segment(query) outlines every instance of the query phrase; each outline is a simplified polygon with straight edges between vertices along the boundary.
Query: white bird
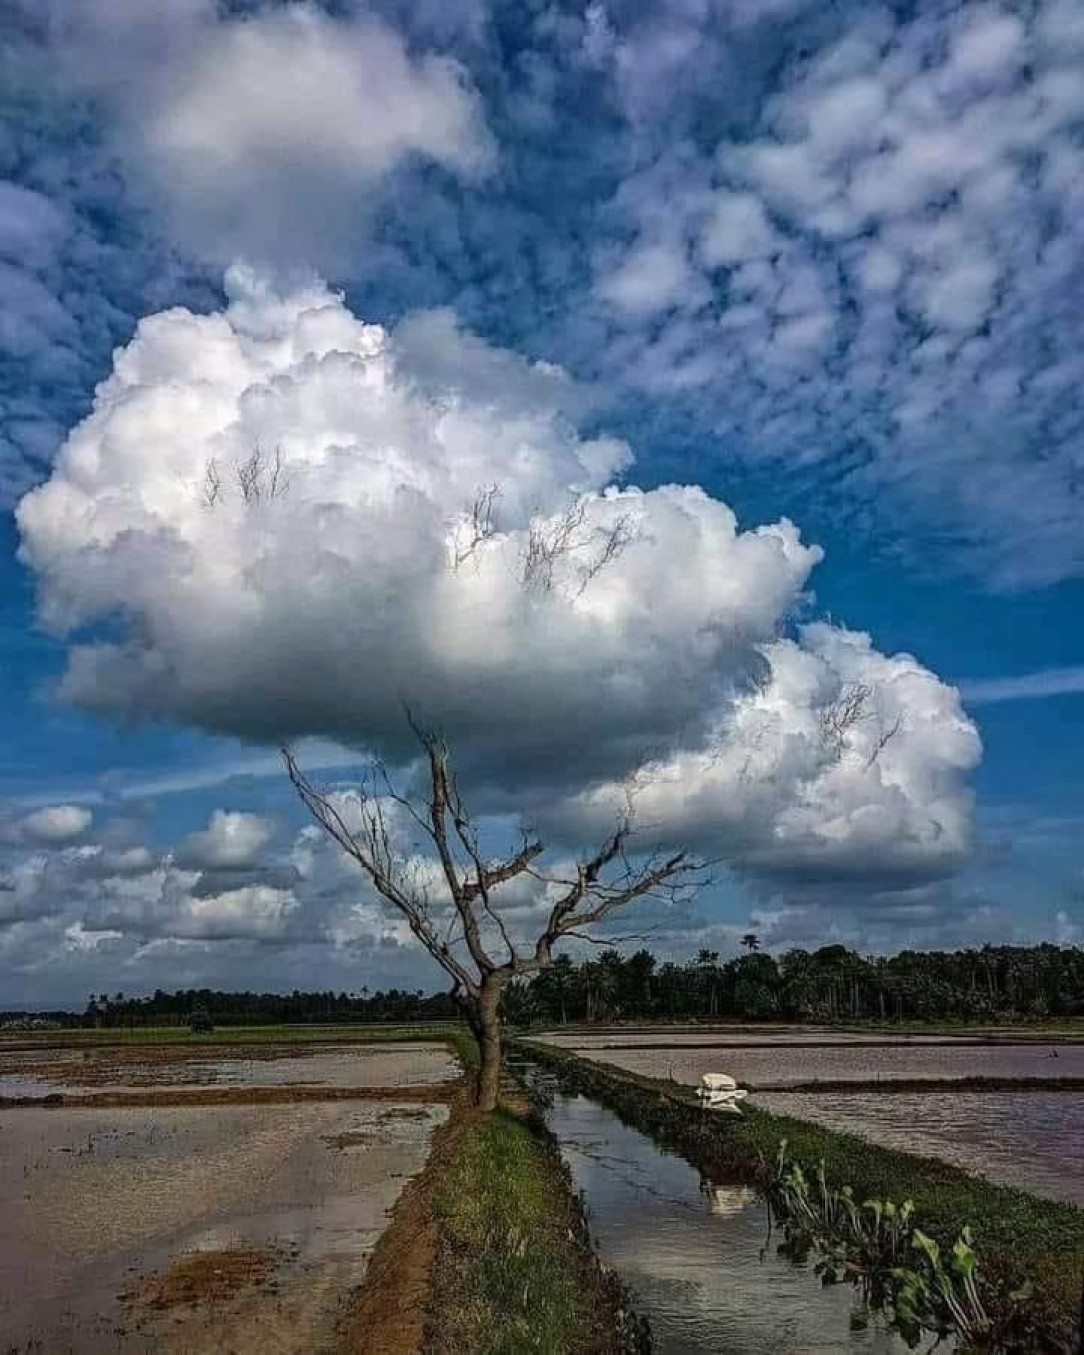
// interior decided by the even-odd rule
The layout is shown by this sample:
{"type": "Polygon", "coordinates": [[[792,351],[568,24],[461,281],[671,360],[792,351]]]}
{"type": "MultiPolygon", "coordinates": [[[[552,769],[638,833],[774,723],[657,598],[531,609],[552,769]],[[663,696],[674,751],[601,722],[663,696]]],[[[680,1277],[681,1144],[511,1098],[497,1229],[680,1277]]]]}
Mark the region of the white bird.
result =
{"type": "Polygon", "coordinates": [[[739,1102],[747,1098],[748,1092],[744,1089],[740,1088],[734,1078],[720,1073],[709,1073],[703,1075],[696,1095],[703,1108],[730,1114],[741,1114],[739,1102]]]}

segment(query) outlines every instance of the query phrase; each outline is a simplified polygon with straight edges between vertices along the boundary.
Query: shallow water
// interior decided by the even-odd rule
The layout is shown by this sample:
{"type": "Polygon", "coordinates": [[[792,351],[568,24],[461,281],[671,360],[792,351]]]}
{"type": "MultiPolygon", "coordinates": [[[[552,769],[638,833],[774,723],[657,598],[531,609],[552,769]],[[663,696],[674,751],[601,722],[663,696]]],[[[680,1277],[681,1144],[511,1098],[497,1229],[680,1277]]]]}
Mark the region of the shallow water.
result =
{"type": "Polygon", "coordinates": [[[797,1265],[775,1254],[778,1237],[767,1245],[766,1209],[745,1186],[708,1185],[685,1160],[662,1153],[647,1137],[625,1126],[609,1111],[583,1097],[555,1094],[545,1116],[586,1202],[593,1236],[603,1260],[620,1274],[630,1289],[636,1310],[649,1318],[655,1349],[661,1355],[696,1355],[726,1351],[731,1355],[843,1355],[847,1352],[867,1352],[871,1355],[902,1355],[907,1346],[877,1323],[861,1333],[849,1329],[854,1294],[848,1285],[823,1288],[809,1265],[797,1265]]]}
{"type": "Polygon", "coordinates": [[[636,1049],[570,1045],[592,1057],[640,1074],[696,1084],[705,1072],[724,1072],[753,1087],[782,1085],[819,1080],[868,1081],[911,1078],[946,1079],[976,1077],[1023,1078],[1084,1077],[1084,1044],[1057,1045],[1057,1058],[1051,1055],[1055,1046],[1024,1044],[926,1046],[912,1043],[876,1046],[854,1043],[832,1047],[804,1047],[787,1041],[768,1048],[751,1048],[736,1044],[726,1047],[636,1049]]]}
{"type": "Polygon", "coordinates": [[[279,1106],[193,1107],[0,1111],[0,1330],[5,1350],[91,1355],[161,1351],[311,1352],[321,1348],[343,1295],[360,1282],[368,1256],[406,1179],[423,1165],[433,1129],[447,1114],[445,1107],[356,1102],[279,1106]],[[271,1285],[224,1302],[160,1314],[127,1310],[118,1298],[143,1274],[165,1269],[177,1253],[240,1246],[273,1247],[278,1258],[271,1285]]]}
{"type": "Polygon", "coordinates": [[[1004,1184],[1020,1187],[1045,1196],[1084,1205],[1084,1093],[1001,1092],[997,1093],[818,1093],[763,1093],[754,1097],[757,1106],[821,1123],[833,1129],[857,1132],[884,1145],[940,1158],[1004,1184]]]}
{"type": "Polygon", "coordinates": [[[537,1037],[547,1043],[576,1049],[633,1047],[643,1045],[668,1047],[718,1045],[811,1045],[824,1044],[845,1045],[976,1045],[994,1040],[1013,1043],[1011,1036],[1000,1034],[995,1036],[952,1033],[939,1034],[846,1031],[833,1027],[808,1026],[754,1025],[742,1023],[699,1026],[694,1030],[678,1027],[672,1029],[619,1027],[569,1033],[560,1029],[540,1033],[537,1037]]]}
{"type": "Polygon", "coordinates": [[[40,1097],[52,1094],[122,1093],[152,1088],[157,1091],[175,1091],[200,1086],[233,1087],[390,1087],[432,1085],[453,1079],[460,1072],[454,1058],[444,1044],[405,1042],[375,1046],[337,1045],[272,1057],[247,1057],[237,1051],[170,1050],[167,1057],[151,1057],[138,1049],[81,1051],[0,1051],[0,1098],[40,1097]]]}

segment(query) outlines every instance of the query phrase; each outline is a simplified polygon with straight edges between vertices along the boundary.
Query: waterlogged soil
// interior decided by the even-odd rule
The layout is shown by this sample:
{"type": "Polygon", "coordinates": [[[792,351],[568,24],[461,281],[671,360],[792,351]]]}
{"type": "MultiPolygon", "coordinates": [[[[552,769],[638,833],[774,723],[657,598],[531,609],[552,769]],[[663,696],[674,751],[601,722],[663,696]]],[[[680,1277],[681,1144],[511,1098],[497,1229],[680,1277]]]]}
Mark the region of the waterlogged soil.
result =
{"type": "Polygon", "coordinates": [[[194,1089],[339,1088],[387,1088],[431,1086],[452,1081],[460,1070],[446,1046],[436,1043],[404,1042],[365,1046],[356,1044],[273,1047],[260,1046],[162,1047],[0,1051],[0,1100],[58,1096],[106,1096],[145,1090],[163,1094],[194,1089]]]}
{"type": "Polygon", "coordinates": [[[707,1182],[683,1159],[663,1153],[647,1137],[622,1124],[613,1113],[583,1097],[557,1094],[547,1098],[546,1120],[585,1199],[592,1235],[602,1258],[628,1284],[636,1310],[649,1318],[656,1355],[706,1355],[725,1350],[730,1355],[844,1355],[903,1355],[907,1346],[875,1319],[863,1330],[852,1329],[853,1292],[847,1284],[824,1288],[809,1264],[797,1265],[778,1254],[779,1236],[769,1237],[765,1207],[747,1187],[707,1182]]]}
{"type": "Polygon", "coordinates": [[[730,1043],[720,1044],[721,1032],[682,1035],[681,1042],[633,1040],[640,1032],[626,1033],[637,1047],[615,1044],[616,1031],[587,1044],[580,1035],[552,1041],[578,1050],[587,1057],[643,1075],[695,1085],[706,1072],[727,1073],[754,1090],[751,1104],[864,1136],[887,1147],[938,1157],[987,1178],[1055,1199],[1084,1205],[1084,1160],[1080,1148],[1084,1122],[1084,1090],[1012,1089],[1021,1080],[1084,1077],[1084,1043],[978,1043],[963,1039],[946,1044],[941,1037],[915,1037],[875,1043],[856,1037],[829,1044],[813,1040],[814,1031],[776,1033],[744,1031],[730,1043]],[[998,1090],[978,1090],[946,1085],[956,1079],[1002,1079],[998,1090]],[[922,1089],[902,1089],[910,1079],[924,1083],[922,1089]]]}
{"type": "Polygon", "coordinates": [[[737,1023],[723,1022],[695,1026],[601,1026],[588,1029],[556,1029],[537,1035],[548,1044],[587,1051],[592,1048],[638,1048],[764,1046],[796,1045],[801,1046],[977,1046],[995,1044],[1019,1044],[1084,1043],[1084,1027],[1048,1031],[1005,1027],[963,1031],[900,1032],[889,1030],[848,1030],[833,1026],[737,1023]]]}
{"type": "Polygon", "coordinates": [[[995,1181],[1028,1190],[1049,1198],[1084,1205],[1084,1093],[1001,1092],[992,1094],[959,1094],[952,1092],[884,1095],[846,1092],[840,1093],[764,1093],[754,1102],[765,1109],[814,1121],[834,1130],[857,1133],[888,1147],[937,1157],[995,1181]]]}
{"type": "Polygon", "coordinates": [[[406,1180],[424,1165],[432,1132],[447,1115],[446,1107],[353,1100],[294,1105],[101,1109],[22,1109],[0,1112],[0,1325],[5,1351],[89,1355],[105,1352],[210,1355],[300,1355],[336,1349],[336,1324],[344,1301],[364,1276],[366,1261],[406,1180]]]}
{"type": "Polygon", "coordinates": [[[1084,1044],[1058,1044],[926,1045],[914,1042],[869,1045],[856,1040],[827,1046],[787,1039],[753,1046],[747,1043],[695,1043],[635,1048],[564,1042],[563,1046],[638,1074],[696,1085],[705,1072],[724,1072],[752,1088],[777,1088],[820,1081],[950,1080],[972,1078],[1024,1079],[1037,1078],[1084,1078],[1084,1044]]]}

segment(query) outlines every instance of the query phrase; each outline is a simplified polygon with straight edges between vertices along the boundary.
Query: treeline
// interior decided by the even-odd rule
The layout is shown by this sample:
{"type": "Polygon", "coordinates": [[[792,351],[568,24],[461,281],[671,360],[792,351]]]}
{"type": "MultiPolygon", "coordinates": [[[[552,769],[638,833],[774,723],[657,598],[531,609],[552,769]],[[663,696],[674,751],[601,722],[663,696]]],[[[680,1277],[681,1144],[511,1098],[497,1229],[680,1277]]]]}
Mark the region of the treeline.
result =
{"type": "Polygon", "coordinates": [[[1026,1020],[1084,1015],[1084,949],[1046,944],[1030,947],[993,946],[952,952],[905,951],[890,957],[865,957],[839,944],[812,951],[793,949],[777,958],[761,952],[755,935],[744,938],[748,953],[723,962],[716,952],[705,950],[689,963],[660,962],[645,949],[625,957],[611,949],[578,964],[563,956],[552,967],[507,989],[506,1014],[519,1024],[610,1021],[654,1018],[663,1020],[726,1018],[799,1021],[1026,1020]]]}
{"type": "Polygon", "coordinates": [[[457,1019],[461,1012],[450,994],[393,989],[370,993],[303,992],[296,990],[288,994],[219,991],[205,988],[168,991],[158,990],[150,997],[126,997],[123,992],[92,994],[82,1015],[68,1014],[67,1024],[106,1028],[125,1027],[186,1025],[195,1011],[206,1011],[217,1026],[274,1024],[393,1023],[457,1019]]]}
{"type": "MultiPolygon", "coordinates": [[[[510,984],[503,998],[506,1018],[518,1025],[606,1022],[621,1020],[709,1020],[715,1018],[802,1021],[1034,1020],[1084,1016],[1084,948],[1045,944],[1032,947],[989,946],[957,951],[905,951],[890,957],[865,957],[839,944],[811,951],[796,948],[776,957],[761,952],[756,935],[744,938],[746,953],[726,961],[707,949],[686,963],[661,962],[645,949],[626,956],[610,949],[577,963],[565,956],[531,978],[510,984]]],[[[0,1013],[0,1025],[122,1027],[186,1025],[196,1011],[206,1011],[217,1025],[365,1023],[403,1023],[461,1019],[461,1009],[450,994],[392,989],[387,991],[262,993],[218,991],[201,987],[127,998],[123,992],[92,994],[84,1012],[0,1013]]]]}

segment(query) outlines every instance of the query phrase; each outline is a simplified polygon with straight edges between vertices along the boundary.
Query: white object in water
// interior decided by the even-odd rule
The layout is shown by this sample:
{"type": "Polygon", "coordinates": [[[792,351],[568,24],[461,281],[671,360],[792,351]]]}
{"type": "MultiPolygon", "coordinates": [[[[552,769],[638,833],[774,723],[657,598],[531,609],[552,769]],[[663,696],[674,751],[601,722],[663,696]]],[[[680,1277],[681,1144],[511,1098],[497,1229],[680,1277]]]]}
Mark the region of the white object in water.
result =
{"type": "Polygon", "coordinates": [[[717,1073],[703,1074],[696,1095],[702,1106],[707,1109],[730,1114],[740,1114],[740,1102],[748,1096],[747,1090],[738,1087],[736,1080],[728,1075],[717,1073]]]}

